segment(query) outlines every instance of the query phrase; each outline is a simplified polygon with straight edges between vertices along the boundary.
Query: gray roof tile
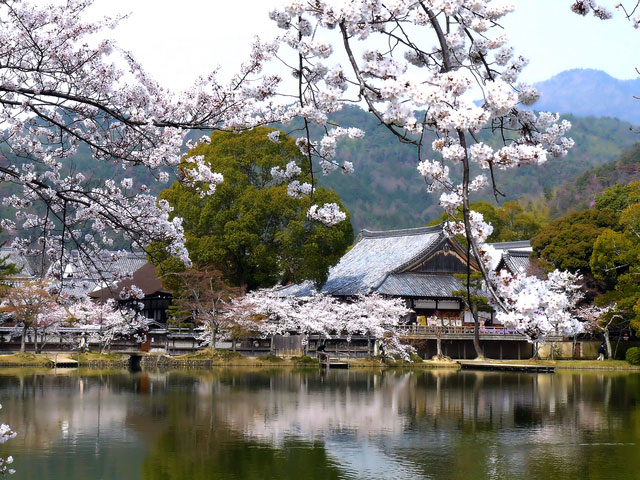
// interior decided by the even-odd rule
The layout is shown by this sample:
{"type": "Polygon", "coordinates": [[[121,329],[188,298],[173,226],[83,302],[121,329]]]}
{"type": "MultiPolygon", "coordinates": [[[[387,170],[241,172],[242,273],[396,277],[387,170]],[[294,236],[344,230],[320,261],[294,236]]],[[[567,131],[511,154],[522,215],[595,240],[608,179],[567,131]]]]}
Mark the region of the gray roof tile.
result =
{"type": "Polygon", "coordinates": [[[396,230],[382,232],[362,231],[357,242],[350,251],[346,253],[336,265],[330,269],[328,279],[322,289],[325,293],[342,296],[369,293],[377,289],[389,273],[410,263],[433,248],[444,236],[442,226],[438,226],[412,229],[396,230]]]}
{"type": "Polygon", "coordinates": [[[378,289],[379,293],[387,295],[407,297],[453,297],[452,291],[463,289],[462,283],[452,275],[442,274],[428,274],[420,273],[406,272],[404,273],[394,273],[389,275],[378,289]]]}

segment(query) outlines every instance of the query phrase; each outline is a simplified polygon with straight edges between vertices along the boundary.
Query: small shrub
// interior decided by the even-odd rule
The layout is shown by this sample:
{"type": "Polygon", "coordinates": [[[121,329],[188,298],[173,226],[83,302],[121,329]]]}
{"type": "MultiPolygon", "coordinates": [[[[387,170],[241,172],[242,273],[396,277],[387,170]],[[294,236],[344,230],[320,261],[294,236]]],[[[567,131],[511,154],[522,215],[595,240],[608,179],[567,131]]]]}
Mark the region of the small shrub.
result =
{"type": "Polygon", "coordinates": [[[640,365],[640,348],[638,347],[631,347],[633,348],[629,348],[626,352],[626,356],[625,357],[626,361],[632,365],[640,365]]]}
{"type": "Polygon", "coordinates": [[[410,358],[411,362],[418,363],[422,363],[423,361],[423,360],[418,354],[412,353],[410,356],[410,358]]]}
{"type": "Polygon", "coordinates": [[[274,354],[269,353],[271,354],[267,354],[259,356],[258,359],[262,361],[269,362],[274,362],[276,363],[284,361],[284,359],[274,354]]]}
{"type": "Polygon", "coordinates": [[[296,363],[303,364],[317,364],[318,360],[306,355],[304,355],[300,357],[293,357],[290,359],[296,363]]]}

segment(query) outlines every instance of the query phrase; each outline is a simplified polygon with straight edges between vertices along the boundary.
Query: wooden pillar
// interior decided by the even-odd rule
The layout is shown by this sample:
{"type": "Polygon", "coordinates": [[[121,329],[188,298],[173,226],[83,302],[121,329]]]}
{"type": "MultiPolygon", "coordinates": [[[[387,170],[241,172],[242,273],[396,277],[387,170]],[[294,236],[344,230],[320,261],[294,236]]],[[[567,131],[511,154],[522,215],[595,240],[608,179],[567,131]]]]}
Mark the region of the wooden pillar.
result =
{"type": "Polygon", "coordinates": [[[463,341],[463,357],[464,359],[468,358],[466,356],[466,342],[463,341]]]}
{"type": "Polygon", "coordinates": [[[521,342],[518,342],[518,360],[521,360],[521,342]]]}
{"type": "Polygon", "coordinates": [[[500,347],[500,360],[504,359],[503,358],[503,343],[501,342],[499,343],[500,347]]]}

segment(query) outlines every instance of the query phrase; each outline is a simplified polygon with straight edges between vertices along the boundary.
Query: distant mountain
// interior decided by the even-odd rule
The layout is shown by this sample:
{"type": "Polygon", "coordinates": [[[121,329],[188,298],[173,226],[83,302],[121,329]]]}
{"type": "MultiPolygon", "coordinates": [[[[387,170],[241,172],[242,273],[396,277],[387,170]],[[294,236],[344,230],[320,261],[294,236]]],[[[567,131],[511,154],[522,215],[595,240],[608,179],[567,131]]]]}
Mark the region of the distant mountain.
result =
{"type": "Polygon", "coordinates": [[[602,71],[591,69],[575,69],[562,72],[545,81],[534,84],[541,93],[541,97],[533,107],[537,111],[550,111],[581,116],[614,117],[631,123],[635,125],[640,125],[640,100],[636,100],[633,96],[640,96],[640,78],[633,80],[619,80],[614,78],[602,71]]]}

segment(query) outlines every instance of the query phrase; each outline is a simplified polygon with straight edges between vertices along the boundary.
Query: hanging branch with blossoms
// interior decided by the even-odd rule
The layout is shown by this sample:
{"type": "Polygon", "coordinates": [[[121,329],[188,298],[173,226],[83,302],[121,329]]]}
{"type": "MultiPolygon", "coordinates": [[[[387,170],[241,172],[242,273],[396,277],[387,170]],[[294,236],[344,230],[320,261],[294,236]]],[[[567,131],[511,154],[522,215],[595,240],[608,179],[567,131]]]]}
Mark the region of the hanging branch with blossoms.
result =
{"type": "Polygon", "coordinates": [[[268,123],[281,117],[279,109],[269,103],[268,98],[281,79],[261,73],[263,64],[274,52],[274,46],[256,41],[249,59],[227,85],[218,82],[215,72],[196,81],[192,88],[179,95],[167,91],[150,78],[129,52],[121,50],[110,40],[99,40],[98,35],[116,25],[121,18],[108,18],[95,22],[82,19],[94,0],[71,0],[54,4],[23,0],[0,0],[0,164],[0,186],[14,185],[12,193],[3,199],[3,206],[15,209],[15,219],[3,219],[0,225],[16,238],[11,245],[23,254],[41,252],[43,265],[57,264],[56,275],[61,278],[63,266],[71,261],[69,250],[75,249],[85,262],[99,272],[104,265],[94,265],[97,252],[112,246],[114,239],[124,238],[132,248],[141,249],[156,240],[164,240],[170,253],[189,265],[180,218],[170,219],[171,208],[167,202],[157,202],[148,185],[135,184],[132,179],[96,181],[90,171],[76,171],[72,159],[80,147],[87,149],[96,162],[123,168],[135,166],[148,169],[158,182],[167,182],[172,169],[180,180],[211,195],[223,178],[201,163],[184,172],[177,171],[185,136],[189,129],[238,129],[268,123]]]}
{"type": "MultiPolygon", "coordinates": [[[[280,42],[292,49],[295,61],[286,62],[297,81],[297,91],[287,93],[297,100],[284,111],[283,120],[300,116],[303,124],[298,144],[314,172],[328,173],[339,168],[348,174],[353,166],[336,158],[336,142],[343,137],[360,138],[365,132],[330,122],[329,115],[354,102],[366,105],[367,110],[400,141],[415,146],[418,171],[425,178],[429,192],[440,192],[440,204],[451,215],[462,206],[463,222],[450,224],[450,233],[465,235],[468,240],[468,257],[484,258],[481,238],[488,228],[481,215],[470,212],[469,194],[490,187],[497,199],[501,194],[496,177],[497,171],[523,166],[544,164],[550,157],[564,157],[574,142],[565,136],[571,125],[556,114],[537,113],[520,108],[534,104],[539,95],[533,87],[517,80],[528,60],[515,54],[498,22],[514,8],[500,0],[393,0],[387,3],[376,0],[289,0],[270,16],[285,31],[280,42]],[[492,132],[501,145],[494,146],[479,140],[479,133],[486,130],[492,132]],[[456,184],[450,176],[451,167],[462,170],[462,181],[456,184]],[[312,135],[312,126],[319,127],[323,135],[317,138],[312,135]],[[472,169],[485,171],[472,177],[472,169]],[[343,66],[338,60],[344,57],[348,60],[343,66]]],[[[309,216],[324,221],[340,221],[340,214],[330,206],[318,206],[309,216]],[[317,215],[321,208],[332,208],[329,215],[317,215]]],[[[487,265],[481,262],[480,267],[494,301],[502,311],[508,308],[489,280],[487,265]]],[[[281,47],[277,58],[286,58],[281,47]]],[[[477,341],[478,356],[483,355],[477,341]]]]}
{"type": "MultiPolygon", "coordinates": [[[[16,472],[11,466],[13,462],[13,456],[8,456],[5,458],[0,457],[0,476],[12,475],[16,472]]],[[[15,431],[13,431],[9,425],[2,423],[0,426],[0,444],[2,444],[13,438],[17,435],[15,431]]],[[[0,409],[3,407],[0,405],[0,409]]]]}

